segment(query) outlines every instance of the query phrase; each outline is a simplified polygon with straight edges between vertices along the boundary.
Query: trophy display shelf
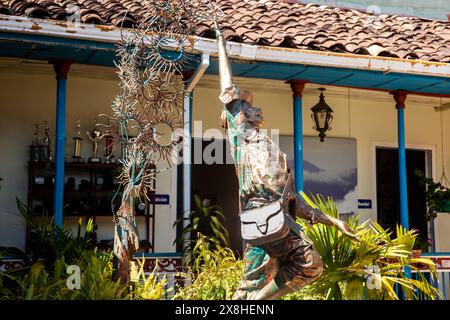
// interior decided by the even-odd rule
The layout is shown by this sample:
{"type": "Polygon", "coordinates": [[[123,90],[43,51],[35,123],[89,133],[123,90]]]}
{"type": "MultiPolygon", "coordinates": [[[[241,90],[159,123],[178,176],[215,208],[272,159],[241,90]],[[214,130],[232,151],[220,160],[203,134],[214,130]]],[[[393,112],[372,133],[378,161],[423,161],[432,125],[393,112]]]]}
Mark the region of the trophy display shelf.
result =
{"type": "MultiPolygon", "coordinates": [[[[119,186],[116,180],[122,166],[119,162],[113,163],[65,162],[64,181],[63,217],[70,218],[78,217],[86,219],[93,218],[95,223],[105,223],[103,219],[98,221],[95,217],[110,216],[119,209],[121,196],[119,186]]],[[[28,161],[28,168],[29,179],[28,188],[28,206],[32,211],[32,216],[40,216],[44,214],[49,217],[53,217],[54,179],[55,166],[53,162],[35,161],[28,161]]],[[[154,191],[148,191],[150,200],[144,199],[135,203],[135,215],[144,221],[148,243],[154,243],[155,227],[155,210],[154,191]]],[[[152,189],[156,190],[156,181],[153,181],[152,189]]],[[[27,242],[29,236],[27,231],[27,242]]]]}
{"type": "MultiPolygon", "coordinates": [[[[122,164],[118,162],[114,163],[101,163],[81,162],[65,162],[64,168],[76,168],[99,169],[114,169],[119,168],[123,165],[122,164]]],[[[28,165],[31,167],[44,169],[42,168],[54,168],[54,162],[36,161],[28,161],[28,165]]]]}
{"type": "MultiPolygon", "coordinates": [[[[64,210],[63,215],[67,217],[74,216],[86,217],[105,216],[112,216],[111,200],[118,189],[116,179],[121,163],[98,163],[76,162],[65,162],[64,189],[64,210]]],[[[35,215],[41,215],[45,212],[49,215],[53,215],[54,179],[54,162],[30,161],[28,163],[29,182],[28,187],[28,206],[35,215]]]]}

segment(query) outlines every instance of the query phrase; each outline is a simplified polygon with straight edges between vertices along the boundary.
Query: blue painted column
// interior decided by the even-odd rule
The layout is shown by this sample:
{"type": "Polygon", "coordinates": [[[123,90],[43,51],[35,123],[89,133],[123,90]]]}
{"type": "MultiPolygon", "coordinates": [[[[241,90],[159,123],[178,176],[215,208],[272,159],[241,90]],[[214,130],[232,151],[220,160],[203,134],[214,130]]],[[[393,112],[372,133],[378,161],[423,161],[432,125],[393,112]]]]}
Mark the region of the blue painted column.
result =
{"type": "MultiPolygon", "coordinates": [[[[398,90],[393,92],[394,99],[396,103],[397,115],[398,137],[398,150],[399,172],[400,212],[400,223],[404,228],[409,229],[409,224],[407,184],[406,167],[406,159],[405,136],[405,124],[404,117],[405,103],[407,95],[405,91],[398,90]]],[[[410,267],[405,265],[404,271],[405,277],[410,278],[412,276],[410,267]]],[[[405,299],[405,295],[403,293],[402,298],[405,299]]]]}
{"type": "Polygon", "coordinates": [[[303,165],[303,141],[302,134],[303,136],[302,121],[302,95],[305,85],[308,81],[298,80],[291,80],[287,82],[290,84],[293,95],[293,104],[294,126],[294,160],[295,182],[296,191],[299,192],[304,190],[303,165]]]}
{"type": "Polygon", "coordinates": [[[403,91],[395,91],[393,93],[396,104],[397,113],[398,131],[398,150],[399,172],[399,181],[400,203],[400,220],[401,224],[404,228],[409,229],[408,199],[407,181],[406,168],[406,160],[405,137],[405,123],[404,116],[405,104],[407,93],[403,91]]]}
{"type": "Polygon", "coordinates": [[[64,161],[66,132],[66,90],[67,74],[70,68],[71,62],[64,60],[51,60],[50,63],[52,63],[56,74],[57,86],[56,111],[55,149],[55,161],[54,194],[54,222],[60,227],[62,227],[63,219],[64,171],[64,161]]]}

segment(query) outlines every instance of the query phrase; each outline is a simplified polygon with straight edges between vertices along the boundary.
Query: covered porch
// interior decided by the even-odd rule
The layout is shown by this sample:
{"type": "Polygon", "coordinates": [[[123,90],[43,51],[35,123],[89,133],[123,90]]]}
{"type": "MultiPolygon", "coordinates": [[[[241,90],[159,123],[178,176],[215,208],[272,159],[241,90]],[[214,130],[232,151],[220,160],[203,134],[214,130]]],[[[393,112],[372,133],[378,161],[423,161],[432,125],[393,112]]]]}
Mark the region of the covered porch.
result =
{"type": "MultiPolygon", "coordinates": [[[[352,55],[252,46],[230,42],[229,52],[233,60],[233,75],[243,82],[257,87],[265,82],[264,90],[270,90],[273,84],[290,100],[290,107],[291,119],[290,127],[294,138],[294,161],[297,189],[303,191],[303,138],[306,130],[310,135],[312,130],[304,129],[309,117],[310,99],[305,104],[304,95],[317,96],[316,87],[324,86],[337,95],[347,92],[351,95],[363,95],[367,92],[371,92],[378,97],[384,94],[391,102],[391,116],[395,121],[396,136],[396,147],[399,153],[398,165],[401,223],[406,228],[410,227],[408,216],[408,200],[405,153],[408,146],[408,103],[429,100],[429,113],[435,113],[432,107],[450,102],[449,64],[443,63],[406,60],[383,57],[367,57],[352,55]]],[[[67,26],[47,21],[41,21],[18,18],[21,22],[12,26],[8,17],[0,22],[0,56],[6,58],[2,63],[5,72],[17,70],[17,61],[25,61],[19,66],[26,72],[28,63],[53,64],[42,68],[46,69],[54,67],[56,79],[52,93],[55,129],[53,138],[55,142],[55,165],[54,202],[55,222],[63,223],[63,213],[65,155],[72,152],[65,142],[73,138],[66,133],[72,132],[73,123],[67,121],[68,101],[74,96],[82,96],[87,93],[70,86],[72,73],[92,78],[103,77],[100,73],[92,77],[88,75],[101,66],[109,79],[114,78],[115,44],[121,37],[117,28],[110,27],[106,28],[87,25],[73,33],[67,26]]],[[[215,41],[195,37],[192,55],[194,63],[186,71],[197,71],[193,76],[198,78],[189,84],[193,99],[185,99],[185,122],[190,128],[194,118],[205,119],[205,97],[212,93],[218,72],[215,41]],[[198,79],[199,89],[194,88],[198,79]]],[[[183,202],[175,204],[173,200],[169,219],[156,228],[156,239],[160,230],[171,230],[171,225],[176,217],[177,206],[181,206],[184,213],[191,209],[191,180],[189,164],[184,164],[184,173],[182,181],[176,180],[176,175],[171,173],[162,178],[163,191],[176,200],[176,184],[183,184],[183,202]]],[[[433,163],[432,178],[438,178],[442,166],[441,157],[436,155],[433,163]]],[[[89,96],[85,97],[86,104],[95,94],[96,90],[88,86],[98,86],[97,81],[84,84],[84,88],[89,89],[89,96]]],[[[153,243],[154,252],[172,251],[173,247],[167,244],[161,244],[162,251],[153,243]]],[[[442,263],[443,284],[448,280],[449,264],[442,263]]],[[[359,115],[352,121],[371,121],[373,114],[359,115]]],[[[108,111],[107,96],[101,99],[105,105],[97,111],[108,111]]],[[[174,232],[170,231],[170,236],[163,241],[173,241],[174,232]]],[[[449,254],[439,253],[443,260],[450,259],[449,254]]],[[[358,156],[358,161],[365,161],[369,156],[358,156]]],[[[373,212],[367,214],[367,218],[377,219],[373,212]]],[[[192,146],[188,143],[186,147],[189,155],[192,146]]],[[[364,173],[360,172],[358,177],[364,180],[364,173]]],[[[374,114],[378,112],[375,107],[371,109],[374,114]]],[[[103,83],[106,88],[111,83],[103,83]]],[[[436,220],[433,228],[438,228],[436,220]]],[[[436,140],[436,148],[440,148],[436,140]]],[[[33,79],[27,84],[32,85],[33,79]]]]}

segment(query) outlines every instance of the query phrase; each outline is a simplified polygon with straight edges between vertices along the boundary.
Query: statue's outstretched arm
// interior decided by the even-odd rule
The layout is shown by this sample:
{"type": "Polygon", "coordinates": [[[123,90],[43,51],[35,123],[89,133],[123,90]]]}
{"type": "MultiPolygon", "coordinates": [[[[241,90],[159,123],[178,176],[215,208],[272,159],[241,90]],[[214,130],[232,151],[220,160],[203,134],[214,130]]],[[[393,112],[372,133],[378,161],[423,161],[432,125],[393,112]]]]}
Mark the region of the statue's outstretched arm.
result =
{"type": "Polygon", "coordinates": [[[305,219],[309,221],[313,224],[319,223],[335,227],[339,229],[340,231],[356,241],[360,241],[355,235],[353,230],[344,222],[340,220],[330,216],[322,212],[321,210],[313,208],[310,206],[304,203],[297,197],[297,206],[296,215],[301,218],[305,219]]]}
{"type": "Polygon", "coordinates": [[[226,41],[221,31],[217,21],[215,21],[215,29],[218,47],[219,69],[220,83],[220,87],[221,93],[219,97],[223,104],[227,106],[234,100],[238,100],[240,96],[240,92],[238,86],[234,82],[232,77],[231,66],[229,61],[227,52],[226,47],[226,41]]]}
{"type": "Polygon", "coordinates": [[[226,41],[221,31],[217,21],[215,21],[215,29],[218,46],[219,69],[220,81],[220,88],[222,92],[234,84],[232,77],[231,69],[226,48],[226,41]]]}

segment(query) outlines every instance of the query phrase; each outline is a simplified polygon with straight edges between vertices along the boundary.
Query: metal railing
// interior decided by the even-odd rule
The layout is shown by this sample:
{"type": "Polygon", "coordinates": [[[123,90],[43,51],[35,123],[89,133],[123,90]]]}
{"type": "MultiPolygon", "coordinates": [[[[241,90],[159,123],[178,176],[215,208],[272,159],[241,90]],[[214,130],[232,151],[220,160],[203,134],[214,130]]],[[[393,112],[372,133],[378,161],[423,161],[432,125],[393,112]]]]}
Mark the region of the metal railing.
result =
{"type": "Polygon", "coordinates": [[[147,275],[154,273],[159,280],[166,279],[165,290],[165,298],[168,299],[172,298],[176,294],[177,286],[178,284],[179,286],[180,278],[178,275],[182,270],[182,260],[183,258],[181,253],[136,253],[134,256],[134,260],[143,258],[145,260],[144,265],[144,273],[147,275]]]}
{"type": "MultiPolygon", "coordinates": [[[[435,252],[431,253],[423,253],[420,258],[426,258],[430,259],[435,263],[437,271],[437,278],[432,280],[431,275],[429,270],[425,268],[419,270],[423,277],[425,277],[432,286],[438,289],[441,295],[439,298],[439,296],[435,297],[438,300],[450,300],[450,253],[440,253],[435,252]]],[[[419,300],[429,300],[429,297],[425,295],[419,290],[416,293],[419,300]]],[[[415,270],[411,270],[411,275],[412,279],[419,280],[419,273],[415,270]]],[[[398,285],[396,285],[395,290],[397,294],[401,299],[404,298],[398,285]]]]}
{"type": "MultiPolygon", "coordinates": [[[[438,275],[436,281],[433,281],[432,285],[440,291],[442,295],[442,300],[450,300],[450,252],[442,252],[440,253],[434,252],[432,253],[423,253],[422,257],[431,259],[435,262],[438,275]]],[[[419,298],[423,298],[420,292],[418,292],[419,298]]],[[[417,277],[417,274],[412,273],[412,277],[417,277]]],[[[421,270],[422,273],[427,274],[426,270],[421,270]]]]}

